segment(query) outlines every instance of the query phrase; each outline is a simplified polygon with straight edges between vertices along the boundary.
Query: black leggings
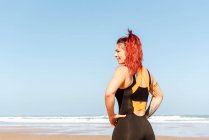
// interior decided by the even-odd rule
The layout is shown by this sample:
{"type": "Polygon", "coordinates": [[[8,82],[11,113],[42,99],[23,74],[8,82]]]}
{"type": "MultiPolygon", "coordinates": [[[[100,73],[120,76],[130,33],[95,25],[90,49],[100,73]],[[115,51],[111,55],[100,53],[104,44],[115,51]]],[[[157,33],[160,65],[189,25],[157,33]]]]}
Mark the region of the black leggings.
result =
{"type": "Polygon", "coordinates": [[[112,140],[155,140],[155,136],[152,128],[149,122],[146,117],[147,116],[138,116],[133,113],[128,115],[124,118],[119,118],[116,126],[114,129],[112,136],[112,140]]]}

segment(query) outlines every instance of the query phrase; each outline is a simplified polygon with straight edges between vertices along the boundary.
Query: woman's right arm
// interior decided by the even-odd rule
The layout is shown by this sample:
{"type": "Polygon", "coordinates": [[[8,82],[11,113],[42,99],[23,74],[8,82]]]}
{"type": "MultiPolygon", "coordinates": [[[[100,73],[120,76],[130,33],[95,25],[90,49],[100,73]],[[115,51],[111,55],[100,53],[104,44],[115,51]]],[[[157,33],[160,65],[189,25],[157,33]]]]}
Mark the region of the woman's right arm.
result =
{"type": "Polygon", "coordinates": [[[122,85],[125,80],[125,73],[127,68],[123,66],[119,66],[116,70],[114,74],[107,87],[105,95],[105,103],[108,115],[109,120],[111,124],[111,125],[115,126],[116,124],[117,118],[125,116],[126,115],[116,115],[114,112],[114,108],[115,94],[118,88],[122,85]]]}
{"type": "Polygon", "coordinates": [[[147,110],[146,111],[146,115],[148,119],[151,115],[153,115],[156,110],[157,110],[161,103],[163,99],[164,94],[163,93],[160,87],[154,77],[150,74],[151,76],[151,83],[149,92],[152,94],[152,98],[149,106],[147,110]]]}

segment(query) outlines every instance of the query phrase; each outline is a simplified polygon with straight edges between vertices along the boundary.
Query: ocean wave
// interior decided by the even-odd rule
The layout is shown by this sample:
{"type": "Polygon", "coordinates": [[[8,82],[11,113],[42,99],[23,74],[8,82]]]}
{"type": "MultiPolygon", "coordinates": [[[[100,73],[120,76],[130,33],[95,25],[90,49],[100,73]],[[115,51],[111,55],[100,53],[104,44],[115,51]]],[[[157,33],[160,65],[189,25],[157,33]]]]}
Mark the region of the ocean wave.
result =
{"type": "MultiPolygon", "coordinates": [[[[0,122],[3,123],[109,123],[108,118],[108,117],[104,115],[102,116],[84,116],[66,117],[0,117],[0,122]]],[[[209,117],[205,116],[165,116],[153,116],[149,118],[150,122],[155,123],[205,123],[209,124],[209,117]]]]}

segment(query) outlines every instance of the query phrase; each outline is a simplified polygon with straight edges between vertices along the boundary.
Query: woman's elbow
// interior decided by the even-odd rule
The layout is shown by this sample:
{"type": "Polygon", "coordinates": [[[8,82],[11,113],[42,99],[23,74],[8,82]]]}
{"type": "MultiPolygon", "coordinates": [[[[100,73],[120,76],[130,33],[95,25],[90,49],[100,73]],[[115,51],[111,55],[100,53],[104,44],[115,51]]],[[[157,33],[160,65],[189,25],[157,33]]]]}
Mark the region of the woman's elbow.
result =
{"type": "Polygon", "coordinates": [[[162,94],[161,94],[157,97],[161,100],[163,100],[164,96],[163,92],[162,94]]]}
{"type": "Polygon", "coordinates": [[[114,93],[109,91],[108,90],[105,94],[105,98],[109,98],[114,97],[114,93]]]}
{"type": "Polygon", "coordinates": [[[152,97],[156,98],[158,100],[163,100],[164,96],[163,94],[159,94],[152,97]]]}

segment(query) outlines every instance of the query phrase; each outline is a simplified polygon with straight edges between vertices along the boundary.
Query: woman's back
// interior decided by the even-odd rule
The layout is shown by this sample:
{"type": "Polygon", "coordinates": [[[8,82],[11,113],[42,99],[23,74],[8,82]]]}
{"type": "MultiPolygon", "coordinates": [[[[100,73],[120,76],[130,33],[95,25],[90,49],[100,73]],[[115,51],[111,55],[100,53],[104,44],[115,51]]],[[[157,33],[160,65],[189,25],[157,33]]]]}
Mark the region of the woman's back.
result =
{"type": "MultiPolygon", "coordinates": [[[[119,107],[119,114],[129,114],[134,112],[136,114],[140,116],[142,116],[145,114],[146,106],[148,98],[149,92],[149,86],[151,82],[149,73],[145,67],[141,67],[143,68],[136,73],[136,74],[131,77],[128,74],[130,73],[126,70],[124,70],[125,78],[121,88],[120,88],[116,91],[116,95],[115,95],[117,99],[119,107]]],[[[124,69],[126,69],[125,66],[124,69]]]]}

